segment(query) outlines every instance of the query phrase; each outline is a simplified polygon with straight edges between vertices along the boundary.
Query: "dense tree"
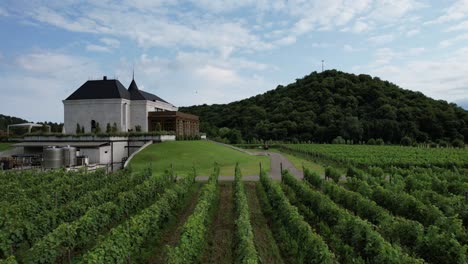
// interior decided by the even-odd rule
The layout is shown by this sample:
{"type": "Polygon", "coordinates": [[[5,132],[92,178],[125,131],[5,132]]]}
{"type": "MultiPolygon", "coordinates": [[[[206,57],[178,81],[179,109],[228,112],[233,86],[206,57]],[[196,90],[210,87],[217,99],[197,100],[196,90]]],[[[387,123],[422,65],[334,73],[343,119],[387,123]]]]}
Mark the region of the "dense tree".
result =
{"type": "Polygon", "coordinates": [[[260,139],[291,140],[326,142],[330,143],[339,136],[348,141],[357,142],[380,138],[385,142],[399,144],[405,136],[417,142],[423,142],[443,140],[447,142],[452,142],[457,139],[468,144],[468,112],[454,104],[441,100],[434,100],[420,93],[402,89],[395,85],[367,75],[356,75],[332,70],[321,73],[313,73],[286,86],[279,86],[275,89],[254,97],[224,105],[204,105],[180,108],[181,111],[199,115],[201,120],[200,129],[212,137],[221,136],[219,128],[238,129],[245,140],[260,139]]]}

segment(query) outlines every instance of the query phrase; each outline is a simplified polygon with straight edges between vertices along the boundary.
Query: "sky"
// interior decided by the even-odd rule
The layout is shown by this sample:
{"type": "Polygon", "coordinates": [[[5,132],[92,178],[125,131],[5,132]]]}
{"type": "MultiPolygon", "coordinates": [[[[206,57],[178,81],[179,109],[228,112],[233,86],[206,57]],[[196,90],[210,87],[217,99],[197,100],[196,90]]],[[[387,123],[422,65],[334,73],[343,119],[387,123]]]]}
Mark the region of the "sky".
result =
{"type": "Polygon", "coordinates": [[[128,88],[134,68],[136,81],[141,89],[155,94],[177,106],[201,104],[226,103],[256,95],[281,85],[286,85],[314,71],[321,71],[323,59],[325,68],[360,74],[369,74],[394,83],[403,88],[422,92],[430,97],[456,103],[468,109],[468,0],[276,0],[152,0],[58,0],[1,0],[0,7],[0,113],[24,118],[31,121],[46,121],[63,122],[63,100],[88,80],[101,78],[105,75],[119,80],[128,88]]]}

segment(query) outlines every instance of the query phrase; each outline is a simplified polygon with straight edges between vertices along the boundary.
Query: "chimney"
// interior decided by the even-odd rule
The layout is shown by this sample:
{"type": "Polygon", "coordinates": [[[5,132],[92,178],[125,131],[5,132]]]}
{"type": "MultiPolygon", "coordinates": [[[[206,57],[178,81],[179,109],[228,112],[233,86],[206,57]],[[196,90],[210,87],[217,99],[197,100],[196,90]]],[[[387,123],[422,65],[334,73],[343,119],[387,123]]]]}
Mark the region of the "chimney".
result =
{"type": "Polygon", "coordinates": [[[107,80],[107,76],[103,76],[103,80],[107,80]]]}

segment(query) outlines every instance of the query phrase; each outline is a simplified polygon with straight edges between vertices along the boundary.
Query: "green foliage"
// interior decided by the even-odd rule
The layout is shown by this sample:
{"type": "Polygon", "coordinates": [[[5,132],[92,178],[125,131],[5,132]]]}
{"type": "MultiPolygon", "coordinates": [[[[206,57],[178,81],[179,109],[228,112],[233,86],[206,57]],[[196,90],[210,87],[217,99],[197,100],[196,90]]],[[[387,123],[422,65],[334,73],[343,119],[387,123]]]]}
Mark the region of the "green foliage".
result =
{"type": "Polygon", "coordinates": [[[210,213],[216,204],[218,196],[218,185],[219,167],[216,166],[207,184],[203,188],[201,195],[192,215],[187,220],[183,227],[183,230],[179,242],[176,247],[168,247],[168,259],[167,263],[172,264],[199,263],[204,249],[206,245],[206,234],[211,222],[211,215],[210,213]]]}
{"type": "Polygon", "coordinates": [[[334,140],[333,138],[332,144],[346,144],[346,140],[344,139],[340,136],[336,137],[334,140]]]}
{"type": "Polygon", "coordinates": [[[306,222],[296,207],[291,205],[281,189],[280,185],[278,183],[274,182],[262,171],[260,176],[260,180],[268,198],[271,208],[270,212],[282,227],[282,232],[281,236],[286,240],[289,245],[288,251],[294,258],[296,263],[334,263],[335,259],[333,253],[331,253],[329,249],[320,236],[316,234],[306,222]]]}
{"type": "Polygon", "coordinates": [[[142,130],[142,129],[141,125],[136,125],[135,128],[136,133],[137,132],[141,132],[142,130]]]}
{"type": "Polygon", "coordinates": [[[119,193],[116,202],[108,202],[95,207],[90,208],[82,217],[70,223],[63,223],[53,231],[34,244],[28,252],[28,263],[50,263],[67,251],[70,251],[77,247],[81,247],[96,239],[99,232],[114,222],[124,219],[129,213],[133,213],[135,210],[140,209],[149,201],[154,199],[172,182],[168,174],[166,177],[160,178],[151,177],[140,185],[135,186],[132,190],[119,193]]]}
{"type": "Polygon", "coordinates": [[[76,131],[76,134],[80,134],[81,132],[81,127],[79,123],[77,123],[76,129],[75,133],[76,131]]]}
{"type": "Polygon", "coordinates": [[[325,170],[325,177],[328,178],[332,179],[334,182],[338,183],[340,179],[341,175],[341,173],[339,171],[332,167],[326,167],[325,170]]]}
{"type": "Polygon", "coordinates": [[[161,131],[162,130],[161,123],[159,122],[157,122],[155,127],[155,131],[161,131]]]}
{"type": "Polygon", "coordinates": [[[96,128],[93,128],[91,132],[94,134],[100,134],[102,132],[99,122],[96,122],[95,127],[96,128]]]}
{"type": "Polygon", "coordinates": [[[112,131],[112,129],[110,123],[107,123],[106,128],[106,133],[111,133],[112,131]]]}
{"type": "Polygon", "coordinates": [[[353,247],[357,254],[372,263],[422,263],[422,261],[411,257],[404,253],[398,248],[393,246],[382,238],[380,234],[374,230],[368,222],[364,221],[338,206],[331,200],[327,196],[313,190],[304,183],[297,180],[286,171],[283,175],[283,182],[292,188],[296,195],[298,204],[302,206],[305,214],[309,214],[325,223],[344,241],[353,247]]]}
{"type": "Polygon", "coordinates": [[[468,168],[468,152],[451,149],[445,149],[441,148],[435,149],[416,148],[410,147],[393,146],[345,145],[321,144],[283,144],[280,149],[300,155],[306,155],[310,158],[319,159],[329,162],[342,163],[348,167],[350,165],[361,168],[366,168],[373,166],[388,169],[393,166],[407,168],[414,166],[426,167],[430,168],[436,166],[446,168],[452,168],[455,166],[461,168],[468,168]]]}
{"type": "Polygon", "coordinates": [[[2,212],[2,216],[6,217],[0,230],[0,252],[0,256],[10,256],[17,248],[33,244],[63,223],[73,221],[85,214],[90,207],[101,205],[113,199],[121,192],[133,187],[148,178],[149,174],[139,173],[129,177],[127,170],[113,174],[111,178],[106,176],[102,170],[94,173],[79,172],[71,173],[58,170],[40,173],[24,171],[18,174],[8,172],[0,175],[2,182],[10,182],[0,187],[0,200],[9,202],[2,212]]]}
{"type": "Polygon", "coordinates": [[[111,129],[111,133],[117,133],[118,132],[118,128],[116,123],[114,122],[111,129]]]}
{"type": "Polygon", "coordinates": [[[376,145],[376,142],[374,138],[370,138],[367,142],[368,145],[376,145]]]}
{"type": "Polygon", "coordinates": [[[180,202],[194,181],[196,175],[192,175],[183,179],[172,188],[166,190],[155,203],[143,210],[138,214],[111,230],[108,236],[103,240],[94,248],[83,256],[82,263],[125,263],[132,254],[138,251],[148,238],[156,236],[162,228],[166,225],[170,215],[180,202]]]}
{"type": "Polygon", "coordinates": [[[383,139],[381,138],[379,138],[375,140],[375,145],[379,145],[380,146],[385,145],[385,143],[383,139]]]}
{"type": "Polygon", "coordinates": [[[241,173],[240,169],[238,164],[236,164],[235,173],[235,190],[234,197],[235,201],[236,217],[236,252],[237,256],[236,259],[236,263],[249,264],[255,264],[259,262],[254,242],[254,236],[252,228],[250,221],[250,216],[248,204],[241,173]]]}
{"type": "Polygon", "coordinates": [[[452,141],[452,146],[455,148],[464,148],[465,146],[465,145],[463,141],[459,139],[456,139],[452,141]]]}
{"type": "Polygon", "coordinates": [[[266,93],[228,104],[202,105],[180,108],[181,111],[200,116],[201,130],[207,132],[210,138],[226,138],[224,132],[219,128],[238,129],[244,140],[249,141],[253,139],[295,141],[331,142],[340,135],[346,140],[357,142],[380,138],[385,142],[400,144],[402,138],[407,136],[418,142],[436,141],[445,138],[450,142],[464,135],[464,141],[468,143],[468,112],[457,106],[444,101],[431,99],[418,92],[404,90],[389,82],[365,75],[355,75],[333,70],[329,70],[321,73],[314,72],[286,86],[280,86],[266,93]]]}
{"type": "Polygon", "coordinates": [[[413,142],[411,138],[407,136],[406,136],[402,138],[400,142],[401,145],[404,146],[412,146],[413,142]]]}

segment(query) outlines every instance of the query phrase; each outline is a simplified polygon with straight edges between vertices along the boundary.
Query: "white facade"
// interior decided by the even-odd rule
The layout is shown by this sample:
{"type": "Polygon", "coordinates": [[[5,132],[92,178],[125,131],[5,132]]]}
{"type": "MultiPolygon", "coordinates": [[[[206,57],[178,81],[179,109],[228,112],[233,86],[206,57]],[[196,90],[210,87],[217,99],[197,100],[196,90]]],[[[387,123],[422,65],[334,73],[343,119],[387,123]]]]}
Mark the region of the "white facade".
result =
{"type": "Polygon", "coordinates": [[[92,121],[98,122],[102,132],[106,132],[106,127],[108,123],[112,126],[115,122],[120,132],[128,132],[131,128],[134,132],[136,126],[141,126],[142,132],[148,132],[148,112],[161,111],[161,110],[172,111],[177,111],[177,107],[167,103],[159,101],[137,100],[120,99],[94,99],[72,100],[63,100],[64,108],[64,125],[65,133],[70,134],[75,134],[77,125],[84,126],[85,133],[90,133],[92,121]]]}

